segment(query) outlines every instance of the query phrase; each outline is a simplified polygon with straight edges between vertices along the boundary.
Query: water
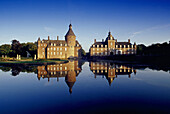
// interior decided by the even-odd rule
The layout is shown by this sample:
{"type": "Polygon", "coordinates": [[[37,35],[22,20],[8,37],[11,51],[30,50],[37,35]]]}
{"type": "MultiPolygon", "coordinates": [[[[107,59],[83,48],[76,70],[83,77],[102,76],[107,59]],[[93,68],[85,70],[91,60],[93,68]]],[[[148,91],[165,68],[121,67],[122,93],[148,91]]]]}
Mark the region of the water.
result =
{"type": "Polygon", "coordinates": [[[158,70],[154,70],[147,67],[141,67],[134,65],[122,64],[118,64],[106,62],[86,62],[84,63],[76,61],[70,61],[69,63],[52,65],[42,66],[30,66],[0,67],[0,113],[68,113],[170,113],[170,75],[169,71],[158,70]]]}

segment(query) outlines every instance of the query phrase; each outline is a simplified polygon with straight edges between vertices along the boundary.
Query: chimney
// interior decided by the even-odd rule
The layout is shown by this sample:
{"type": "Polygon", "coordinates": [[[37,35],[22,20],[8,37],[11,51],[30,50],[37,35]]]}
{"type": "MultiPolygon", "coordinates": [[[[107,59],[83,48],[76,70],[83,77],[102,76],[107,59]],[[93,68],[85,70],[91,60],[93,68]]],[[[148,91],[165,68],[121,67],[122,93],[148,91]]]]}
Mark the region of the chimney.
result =
{"type": "Polygon", "coordinates": [[[59,40],[59,36],[57,36],[57,40],[59,40]]]}
{"type": "Polygon", "coordinates": [[[94,43],[96,43],[96,39],[94,39],[94,43]]]}
{"type": "Polygon", "coordinates": [[[104,39],[102,39],[102,42],[104,42],[104,39]]]}
{"type": "Polygon", "coordinates": [[[115,39],[116,44],[117,43],[117,39],[115,39]]]}
{"type": "Polygon", "coordinates": [[[128,39],[128,43],[130,43],[130,39],[128,39]]]}
{"type": "Polygon", "coordinates": [[[48,35],[48,40],[50,40],[50,37],[48,35]]]}

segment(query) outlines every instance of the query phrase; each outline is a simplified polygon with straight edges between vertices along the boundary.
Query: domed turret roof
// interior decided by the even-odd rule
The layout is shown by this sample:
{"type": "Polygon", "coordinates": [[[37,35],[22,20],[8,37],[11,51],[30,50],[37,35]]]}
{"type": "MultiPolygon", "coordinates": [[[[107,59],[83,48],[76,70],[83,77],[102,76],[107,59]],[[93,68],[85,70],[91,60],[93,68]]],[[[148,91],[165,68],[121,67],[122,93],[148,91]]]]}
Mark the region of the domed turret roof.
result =
{"type": "Polygon", "coordinates": [[[72,25],[70,23],[69,28],[69,29],[66,35],[64,36],[75,36],[75,35],[72,29],[72,25]]]}
{"type": "Polygon", "coordinates": [[[106,41],[109,40],[114,40],[114,37],[112,36],[110,31],[109,30],[108,37],[107,36],[106,41]]]}

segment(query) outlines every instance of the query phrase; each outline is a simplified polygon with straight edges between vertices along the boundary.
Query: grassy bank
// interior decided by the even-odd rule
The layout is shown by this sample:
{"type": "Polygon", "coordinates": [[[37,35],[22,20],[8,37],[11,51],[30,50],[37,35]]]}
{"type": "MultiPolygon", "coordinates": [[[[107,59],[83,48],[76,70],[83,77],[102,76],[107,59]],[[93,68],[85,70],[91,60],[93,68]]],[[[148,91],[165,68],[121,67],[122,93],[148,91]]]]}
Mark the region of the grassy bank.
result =
{"type": "Polygon", "coordinates": [[[12,61],[7,59],[4,61],[0,61],[0,65],[14,65],[18,64],[29,65],[36,65],[51,64],[60,63],[64,63],[68,62],[68,60],[60,59],[45,59],[33,60],[29,58],[30,59],[23,59],[18,61],[16,60],[12,61]]]}

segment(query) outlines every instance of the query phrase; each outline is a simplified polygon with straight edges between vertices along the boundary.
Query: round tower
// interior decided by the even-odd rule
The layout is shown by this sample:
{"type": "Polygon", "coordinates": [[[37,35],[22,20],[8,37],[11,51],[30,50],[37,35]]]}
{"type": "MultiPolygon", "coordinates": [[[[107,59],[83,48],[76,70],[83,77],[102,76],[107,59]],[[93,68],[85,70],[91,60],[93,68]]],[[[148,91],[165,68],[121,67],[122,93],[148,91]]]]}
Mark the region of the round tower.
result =
{"type": "Polygon", "coordinates": [[[76,37],[72,29],[72,25],[70,23],[69,28],[69,29],[66,35],[65,34],[65,39],[69,47],[70,46],[75,46],[76,44],[76,37]]]}

